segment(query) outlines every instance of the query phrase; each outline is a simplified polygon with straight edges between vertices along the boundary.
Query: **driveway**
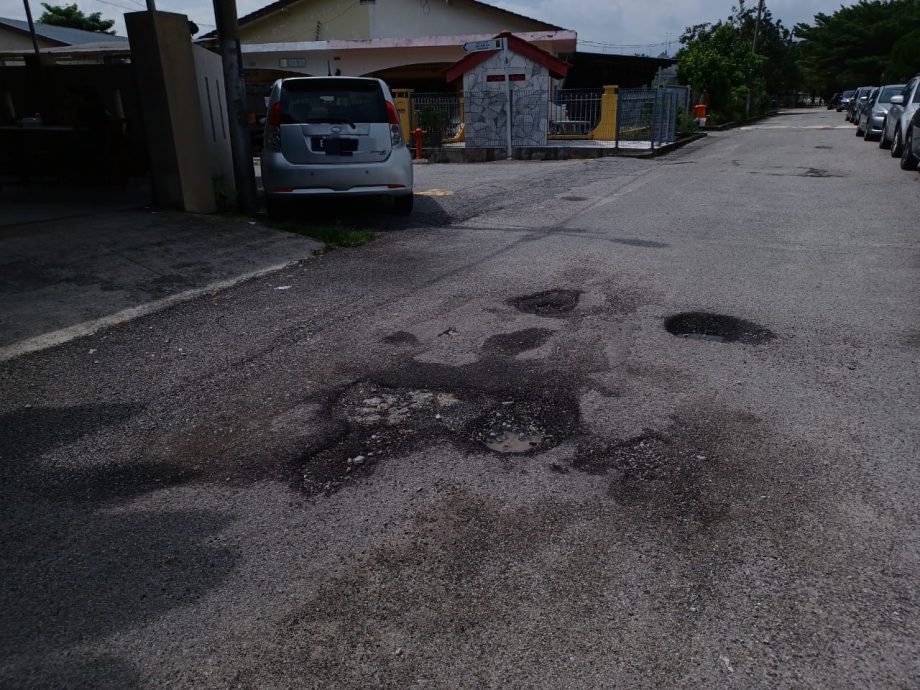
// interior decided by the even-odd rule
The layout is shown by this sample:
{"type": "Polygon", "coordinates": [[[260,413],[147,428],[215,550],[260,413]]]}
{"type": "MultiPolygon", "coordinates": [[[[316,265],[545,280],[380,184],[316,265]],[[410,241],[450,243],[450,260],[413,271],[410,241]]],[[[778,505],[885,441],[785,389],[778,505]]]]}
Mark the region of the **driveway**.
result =
{"type": "Polygon", "coordinates": [[[0,527],[5,557],[0,563],[0,683],[6,686],[353,687],[914,687],[920,684],[918,466],[916,174],[903,174],[885,153],[855,137],[836,112],[790,114],[756,127],[719,133],[662,159],[430,167],[423,187],[441,190],[421,211],[452,220],[388,232],[366,247],[331,254],[63,345],[0,364],[0,527]]]}

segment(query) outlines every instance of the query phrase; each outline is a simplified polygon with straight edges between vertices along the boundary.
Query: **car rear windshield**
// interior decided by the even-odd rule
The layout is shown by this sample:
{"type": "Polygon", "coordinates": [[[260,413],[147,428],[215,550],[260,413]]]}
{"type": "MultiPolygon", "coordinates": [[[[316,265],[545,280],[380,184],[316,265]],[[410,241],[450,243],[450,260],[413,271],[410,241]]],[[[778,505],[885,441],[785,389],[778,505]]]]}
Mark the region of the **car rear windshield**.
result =
{"type": "Polygon", "coordinates": [[[886,103],[890,102],[891,97],[900,94],[903,89],[903,85],[897,85],[895,86],[889,86],[883,87],[877,102],[882,103],[886,103]]]}
{"type": "Polygon", "coordinates": [[[317,79],[295,79],[282,82],[281,97],[281,123],[387,123],[388,117],[385,98],[378,82],[370,80],[321,78],[317,79]]]}
{"type": "Polygon", "coordinates": [[[856,91],[850,90],[846,91],[844,91],[841,96],[841,98],[848,98],[853,96],[855,92],[856,91]]]}

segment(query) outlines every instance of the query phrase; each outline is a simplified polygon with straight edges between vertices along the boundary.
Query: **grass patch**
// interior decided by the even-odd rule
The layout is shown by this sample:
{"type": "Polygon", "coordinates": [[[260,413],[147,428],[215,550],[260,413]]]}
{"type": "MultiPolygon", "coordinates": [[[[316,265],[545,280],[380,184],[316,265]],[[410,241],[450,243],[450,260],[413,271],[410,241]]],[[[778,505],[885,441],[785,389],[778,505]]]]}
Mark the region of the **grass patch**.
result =
{"type": "Polygon", "coordinates": [[[356,247],[364,245],[376,239],[376,233],[368,230],[357,230],[339,225],[307,225],[293,221],[271,222],[271,226],[281,230],[305,236],[324,243],[325,247],[321,253],[338,248],[356,247]]]}

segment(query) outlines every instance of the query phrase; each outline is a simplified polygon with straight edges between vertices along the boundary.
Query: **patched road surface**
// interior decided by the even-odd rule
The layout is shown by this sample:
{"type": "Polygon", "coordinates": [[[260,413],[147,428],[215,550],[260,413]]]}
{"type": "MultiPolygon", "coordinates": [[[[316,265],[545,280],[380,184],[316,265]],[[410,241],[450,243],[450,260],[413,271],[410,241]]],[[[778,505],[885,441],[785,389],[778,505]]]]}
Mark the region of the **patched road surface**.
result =
{"type": "Polygon", "coordinates": [[[418,215],[360,249],[341,250],[73,342],[0,364],[0,579],[0,684],[4,687],[543,687],[920,688],[920,484],[918,404],[920,257],[916,211],[920,179],[843,127],[840,114],[822,111],[781,116],[762,126],[720,133],[664,158],[419,167],[420,188],[444,191],[420,198],[418,215]]]}

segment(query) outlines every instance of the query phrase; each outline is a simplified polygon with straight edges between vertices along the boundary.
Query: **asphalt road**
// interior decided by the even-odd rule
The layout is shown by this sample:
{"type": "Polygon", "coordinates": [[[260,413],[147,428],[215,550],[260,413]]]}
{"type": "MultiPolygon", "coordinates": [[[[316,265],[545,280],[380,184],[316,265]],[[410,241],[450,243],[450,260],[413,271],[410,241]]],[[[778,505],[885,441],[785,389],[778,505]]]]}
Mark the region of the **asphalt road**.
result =
{"type": "MultiPolygon", "coordinates": [[[[0,538],[0,685],[7,687],[550,687],[907,688],[920,686],[920,552],[918,435],[918,174],[901,172],[887,154],[857,138],[836,112],[783,115],[756,127],[716,134],[663,159],[420,167],[417,186],[450,194],[423,197],[414,220],[361,249],[343,250],[63,346],[0,365],[0,538]],[[663,327],[670,316],[701,310],[746,320],[709,333],[734,340],[675,337],[663,327]]],[[[679,335],[711,322],[671,322],[679,335]]]]}

